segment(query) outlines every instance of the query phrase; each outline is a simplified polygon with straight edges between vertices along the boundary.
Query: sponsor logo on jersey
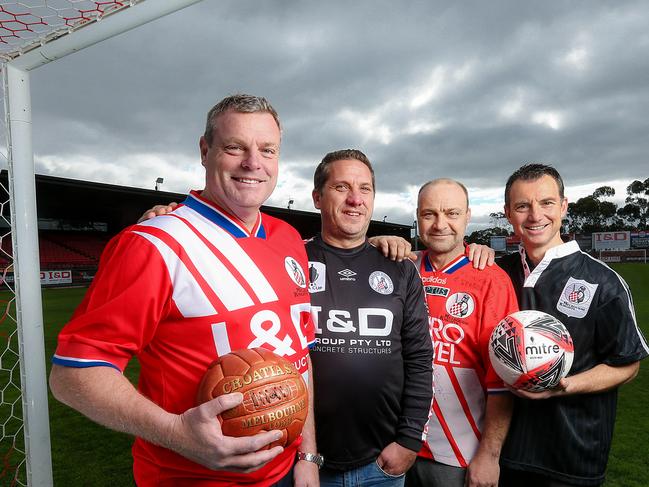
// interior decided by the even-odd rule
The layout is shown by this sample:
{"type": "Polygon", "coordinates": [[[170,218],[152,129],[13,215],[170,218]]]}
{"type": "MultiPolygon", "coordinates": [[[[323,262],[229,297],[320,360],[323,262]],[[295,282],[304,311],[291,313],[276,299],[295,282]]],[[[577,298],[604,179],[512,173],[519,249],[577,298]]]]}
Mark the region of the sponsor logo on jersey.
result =
{"type": "Polygon", "coordinates": [[[469,293],[458,292],[451,295],[446,302],[446,309],[449,314],[457,318],[465,318],[471,315],[475,308],[475,302],[469,293]]]}
{"type": "Polygon", "coordinates": [[[340,280],[343,281],[353,281],[357,280],[352,276],[357,276],[357,273],[349,269],[344,269],[340,271],[337,273],[341,276],[340,280]]]}
{"type": "Polygon", "coordinates": [[[302,288],[306,288],[306,278],[304,272],[298,262],[292,257],[289,256],[285,258],[285,268],[289,276],[293,281],[297,285],[302,288]]]}
{"type": "Polygon", "coordinates": [[[315,293],[325,291],[326,287],[326,265],[320,262],[309,261],[308,265],[309,279],[309,293],[315,293]]]}
{"type": "Polygon", "coordinates": [[[369,277],[369,284],[372,289],[378,293],[385,295],[389,295],[393,292],[394,288],[391,278],[385,273],[381,271],[373,271],[369,277]]]}
{"type": "Polygon", "coordinates": [[[450,289],[445,287],[428,285],[424,287],[426,295],[436,296],[447,297],[450,291],[450,289]]]}
{"type": "Polygon", "coordinates": [[[423,284],[429,284],[427,283],[436,284],[440,284],[445,285],[448,279],[435,276],[425,277],[427,276],[425,276],[421,278],[423,284]]]}
{"type": "Polygon", "coordinates": [[[592,302],[598,284],[591,284],[586,281],[570,277],[563,290],[556,305],[557,310],[571,317],[582,318],[586,316],[592,302]]]}

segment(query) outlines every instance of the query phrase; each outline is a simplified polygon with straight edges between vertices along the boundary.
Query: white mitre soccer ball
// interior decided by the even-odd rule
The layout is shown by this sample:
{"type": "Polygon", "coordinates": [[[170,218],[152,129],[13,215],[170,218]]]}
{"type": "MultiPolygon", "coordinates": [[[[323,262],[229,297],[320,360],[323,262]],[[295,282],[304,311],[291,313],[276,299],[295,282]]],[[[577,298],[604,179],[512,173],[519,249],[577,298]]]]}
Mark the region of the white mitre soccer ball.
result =
{"type": "Polygon", "coordinates": [[[572,366],[574,349],[571,337],[565,326],[553,316],[539,311],[527,310],[513,313],[507,316],[494,328],[489,341],[489,355],[494,370],[504,382],[515,388],[537,392],[555,387],[562,378],[566,376],[572,366]]]}

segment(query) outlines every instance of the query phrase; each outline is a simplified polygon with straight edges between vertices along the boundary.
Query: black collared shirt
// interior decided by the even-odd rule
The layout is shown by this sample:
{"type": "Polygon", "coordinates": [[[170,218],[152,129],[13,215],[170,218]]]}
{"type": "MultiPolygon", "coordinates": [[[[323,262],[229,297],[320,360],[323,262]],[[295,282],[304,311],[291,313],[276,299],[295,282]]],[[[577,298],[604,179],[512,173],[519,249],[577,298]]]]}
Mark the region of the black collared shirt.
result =
{"type": "Polygon", "coordinates": [[[311,349],[314,380],[314,402],[317,444],[325,459],[325,466],[340,470],[349,470],[375,460],[383,448],[394,441],[416,452],[421,448],[423,429],[428,417],[432,396],[432,346],[421,280],[414,264],[410,261],[394,262],[387,259],[375,248],[366,243],[353,249],[340,249],[329,246],[318,236],[306,244],[309,261],[310,288],[313,313],[317,318],[315,347],[311,349]]]}
{"type": "MultiPolygon", "coordinates": [[[[637,324],[631,294],[625,281],[614,271],[600,261],[581,251],[576,242],[572,241],[549,250],[542,261],[533,270],[521,247],[521,252],[503,257],[498,263],[509,275],[513,283],[521,310],[534,309],[553,315],[568,328],[574,343],[574,360],[569,376],[591,369],[598,364],[617,366],[629,364],[644,358],[649,354],[649,347],[637,324]]],[[[509,468],[537,473],[576,485],[598,485],[603,481],[610,448],[616,411],[617,389],[599,393],[538,400],[515,399],[515,407],[510,430],[501,454],[501,463],[509,468]]]]}

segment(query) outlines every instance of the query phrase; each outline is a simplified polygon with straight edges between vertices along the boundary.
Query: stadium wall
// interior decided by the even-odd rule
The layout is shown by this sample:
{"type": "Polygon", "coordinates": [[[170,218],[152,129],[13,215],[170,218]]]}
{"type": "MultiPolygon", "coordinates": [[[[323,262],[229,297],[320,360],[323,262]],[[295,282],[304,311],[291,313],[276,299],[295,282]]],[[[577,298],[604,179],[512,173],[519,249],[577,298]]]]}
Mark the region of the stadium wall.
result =
{"type": "MultiPolygon", "coordinates": [[[[40,248],[41,284],[45,286],[86,286],[91,282],[97,269],[101,251],[108,240],[126,227],[135,223],[145,210],[157,204],[183,201],[185,194],[122,186],[41,175],[35,175],[40,248]]],[[[320,213],[275,207],[262,206],[263,212],[286,221],[297,229],[303,238],[310,238],[320,231],[320,213]]],[[[6,204],[2,209],[2,216],[5,221],[0,221],[1,250],[0,255],[0,285],[14,282],[10,264],[11,243],[9,233],[10,210],[6,204]]],[[[411,226],[372,220],[367,235],[397,235],[410,240],[411,226]]],[[[0,173],[0,184],[7,188],[7,171],[3,169],[0,173]]]]}

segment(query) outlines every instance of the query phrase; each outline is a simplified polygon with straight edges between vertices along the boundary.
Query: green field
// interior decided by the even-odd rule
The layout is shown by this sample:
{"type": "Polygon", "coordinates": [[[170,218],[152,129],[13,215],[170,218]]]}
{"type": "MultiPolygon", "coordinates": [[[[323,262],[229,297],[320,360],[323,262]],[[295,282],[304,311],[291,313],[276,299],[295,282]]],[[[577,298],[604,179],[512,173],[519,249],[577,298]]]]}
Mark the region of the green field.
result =
{"type": "MultiPolygon", "coordinates": [[[[50,395],[50,418],[54,477],[55,485],[68,486],[119,486],[132,485],[130,446],[132,439],[126,435],[112,432],[96,425],[56,401],[50,395]]],[[[649,456],[649,417],[644,410],[649,404],[649,359],[642,364],[639,376],[631,383],[621,388],[617,422],[606,482],[606,487],[645,487],[649,485],[649,467],[647,463],[649,456]]],[[[43,296],[48,363],[55,347],[57,332],[70,316],[74,308],[82,299],[85,289],[50,289],[44,291],[43,296]]],[[[638,264],[621,264],[614,267],[626,278],[633,292],[638,320],[645,335],[649,337],[649,266],[638,264]]],[[[133,362],[126,374],[131,378],[137,377],[137,362],[133,362]]]]}

